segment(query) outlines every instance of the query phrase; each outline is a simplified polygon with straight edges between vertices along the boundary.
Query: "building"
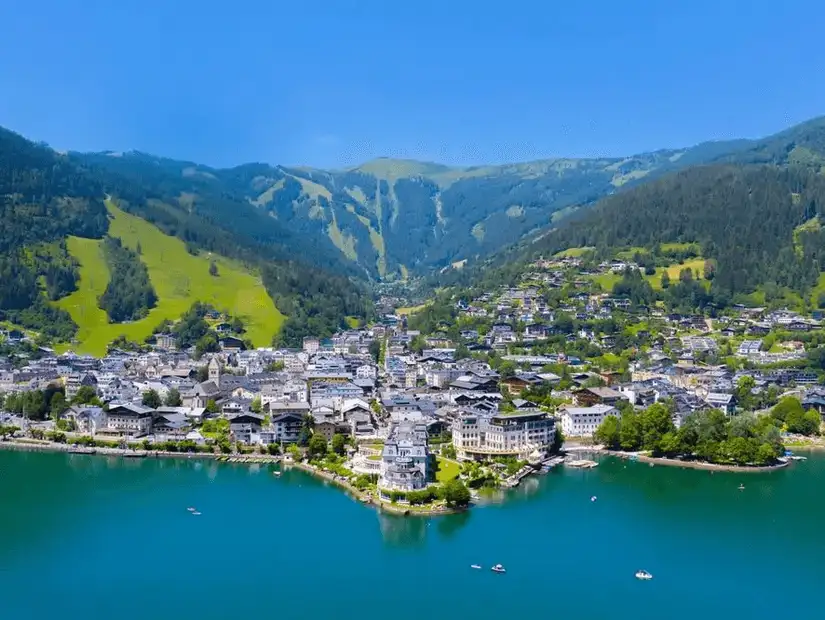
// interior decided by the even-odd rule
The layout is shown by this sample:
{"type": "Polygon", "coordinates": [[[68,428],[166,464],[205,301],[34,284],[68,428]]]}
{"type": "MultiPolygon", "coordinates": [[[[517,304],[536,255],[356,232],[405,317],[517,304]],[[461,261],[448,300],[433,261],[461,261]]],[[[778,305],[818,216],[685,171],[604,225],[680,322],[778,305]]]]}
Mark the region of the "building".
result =
{"type": "Polygon", "coordinates": [[[430,480],[430,455],[428,446],[426,424],[411,422],[400,422],[390,427],[389,436],[385,442],[382,454],[381,471],[378,482],[379,490],[383,493],[390,491],[401,491],[405,492],[423,489],[427,486],[430,480]]]}
{"type": "Polygon", "coordinates": [[[230,426],[230,432],[234,440],[249,444],[252,443],[260,443],[261,439],[261,426],[264,418],[263,415],[252,413],[242,413],[229,420],[230,426]]]}
{"type": "Polygon", "coordinates": [[[106,431],[107,431],[130,437],[138,437],[151,433],[152,429],[153,409],[139,405],[128,403],[111,405],[106,417],[106,431]]]}
{"type": "Polygon", "coordinates": [[[605,387],[588,387],[573,391],[576,405],[583,407],[590,407],[598,404],[615,406],[620,399],[626,399],[622,393],[611,388],[605,387]]]}
{"type": "Polygon", "coordinates": [[[452,426],[452,441],[459,459],[470,460],[479,460],[499,456],[513,456],[517,458],[526,459],[546,453],[555,440],[555,420],[539,409],[523,409],[514,412],[504,413],[488,413],[476,411],[465,412],[457,417],[452,426]]]}
{"type": "Polygon", "coordinates": [[[564,407],[561,411],[562,429],[566,437],[577,436],[575,437],[591,436],[608,415],[618,416],[618,411],[615,407],[604,404],[597,404],[589,407],[564,407]]]}
{"type": "Polygon", "coordinates": [[[304,420],[305,413],[290,412],[277,415],[272,417],[270,426],[263,430],[261,434],[261,439],[263,443],[296,443],[299,439],[304,420]]]}

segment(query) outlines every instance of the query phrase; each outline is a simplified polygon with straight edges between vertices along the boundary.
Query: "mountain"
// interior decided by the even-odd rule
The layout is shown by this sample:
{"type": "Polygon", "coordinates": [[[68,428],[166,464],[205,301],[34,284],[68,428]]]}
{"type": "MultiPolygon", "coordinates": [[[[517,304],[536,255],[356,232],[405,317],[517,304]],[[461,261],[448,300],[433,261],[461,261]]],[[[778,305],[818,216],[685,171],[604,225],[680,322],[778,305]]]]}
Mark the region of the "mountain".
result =
{"type": "Polygon", "coordinates": [[[10,131],[0,129],[0,319],[35,330],[47,341],[74,342],[79,349],[100,353],[107,343],[121,335],[143,339],[162,321],[176,319],[196,300],[210,303],[248,322],[247,335],[258,345],[268,345],[277,331],[280,343],[295,345],[306,335],[328,336],[346,324],[348,318],[366,319],[372,309],[366,289],[352,278],[353,270],[335,255],[283,228],[277,221],[227,192],[222,182],[215,182],[203,168],[146,156],[62,155],[41,144],[35,144],[10,131]]]}
{"type": "Polygon", "coordinates": [[[277,242],[289,245],[298,237],[308,259],[349,268],[372,280],[396,280],[484,257],[499,250],[601,198],[669,172],[736,153],[753,145],[749,140],[704,143],[687,149],[664,150],[622,158],[558,159],[492,166],[454,167],[434,163],[382,158],[345,170],[248,164],[229,169],[217,169],[135,153],[72,154],[85,164],[129,178],[142,188],[148,181],[164,194],[167,205],[192,205],[209,218],[249,235],[276,235],[277,242]]]}
{"type": "MultiPolygon", "coordinates": [[[[765,139],[740,143],[734,151],[708,158],[710,162],[673,172],[602,199],[591,208],[580,211],[561,225],[543,229],[529,241],[506,251],[486,263],[487,277],[512,280],[526,271],[533,258],[571,251],[597,262],[610,258],[634,259],[651,271],[692,258],[690,263],[711,280],[704,285],[710,294],[702,302],[724,305],[733,300],[767,302],[825,305],[825,233],[822,229],[825,213],[825,122],[821,117],[765,139]]],[[[463,280],[469,283],[474,277],[468,273],[463,280]]],[[[475,278],[486,277],[479,268],[475,278]]]]}

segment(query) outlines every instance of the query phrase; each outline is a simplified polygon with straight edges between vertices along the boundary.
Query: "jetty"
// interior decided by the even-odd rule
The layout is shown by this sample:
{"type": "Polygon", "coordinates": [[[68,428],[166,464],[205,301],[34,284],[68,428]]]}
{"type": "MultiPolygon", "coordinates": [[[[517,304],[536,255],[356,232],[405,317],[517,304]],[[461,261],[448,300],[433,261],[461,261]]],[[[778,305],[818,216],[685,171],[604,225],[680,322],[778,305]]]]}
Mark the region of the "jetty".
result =
{"type": "Polygon", "coordinates": [[[280,461],[281,457],[277,456],[261,455],[224,455],[216,458],[217,461],[221,462],[247,464],[257,464],[276,463],[280,461]]]}

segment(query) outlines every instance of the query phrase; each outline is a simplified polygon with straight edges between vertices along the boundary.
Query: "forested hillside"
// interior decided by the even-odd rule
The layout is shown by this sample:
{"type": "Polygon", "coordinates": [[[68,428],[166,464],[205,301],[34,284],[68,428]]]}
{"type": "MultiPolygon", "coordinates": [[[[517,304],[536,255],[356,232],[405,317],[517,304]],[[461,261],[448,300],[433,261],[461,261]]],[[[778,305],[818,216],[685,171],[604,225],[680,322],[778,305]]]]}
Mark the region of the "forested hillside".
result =
{"type": "Polygon", "coordinates": [[[632,259],[650,270],[688,258],[708,273],[703,284],[708,293],[702,302],[723,305],[757,292],[754,300],[783,302],[795,295],[798,302],[819,305],[825,279],[825,235],[821,228],[825,209],[825,119],[816,119],[763,140],[736,142],[722,149],[706,150],[700,156],[714,163],[696,165],[663,175],[607,197],[586,209],[581,209],[561,223],[543,228],[530,238],[462,272],[453,271],[433,277],[429,286],[485,286],[518,280],[537,256],[548,256],[571,249],[589,260],[632,259]],[[691,247],[690,255],[679,256],[678,247],[691,247]]]}
{"type": "MultiPolygon", "coordinates": [[[[290,309],[282,341],[296,345],[304,334],[328,336],[345,324],[346,316],[365,318],[371,307],[366,290],[348,276],[353,268],[309,240],[297,238],[264,213],[251,208],[198,170],[179,169],[178,163],[152,158],[133,158],[124,166],[100,165],[101,156],[60,155],[44,145],[35,144],[10,131],[0,130],[0,318],[35,330],[47,341],[71,341],[79,327],[67,310],[78,306],[61,302],[79,289],[80,261],[68,248],[67,240],[106,239],[101,250],[73,241],[75,249],[91,249],[83,257],[103,267],[97,272],[107,278],[91,306],[107,311],[110,322],[131,321],[146,315],[156,302],[156,296],[139,253],[155,251],[153,247],[125,247],[109,236],[109,217],[104,201],[108,194],[119,206],[185,242],[190,254],[211,253],[239,261],[247,271],[259,273],[271,298],[281,307],[290,309]],[[304,295],[303,281],[313,283],[311,294],[304,295]],[[327,295],[321,304],[318,299],[319,289],[327,295]]],[[[272,315],[273,325],[280,325],[280,315],[272,315]]]]}

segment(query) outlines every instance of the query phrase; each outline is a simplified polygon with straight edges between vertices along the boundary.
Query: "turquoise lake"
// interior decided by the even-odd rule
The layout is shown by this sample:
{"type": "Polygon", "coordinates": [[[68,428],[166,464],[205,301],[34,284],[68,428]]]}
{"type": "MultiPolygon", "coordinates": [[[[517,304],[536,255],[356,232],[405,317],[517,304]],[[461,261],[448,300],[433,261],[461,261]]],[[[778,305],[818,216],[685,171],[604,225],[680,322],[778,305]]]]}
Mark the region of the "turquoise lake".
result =
{"type": "Polygon", "coordinates": [[[0,451],[0,618],[142,620],[244,618],[492,618],[654,619],[822,617],[822,587],[825,583],[825,455],[816,455],[785,470],[764,474],[714,474],[605,459],[597,469],[585,471],[562,468],[546,476],[529,479],[501,502],[478,507],[466,514],[434,518],[386,516],[349,498],[337,489],[296,470],[275,478],[271,467],[174,460],[129,460],[91,456],[0,451]],[[633,579],[636,569],[646,569],[656,577],[648,583],[633,579]],[[497,562],[507,567],[505,576],[488,571],[497,562]],[[191,516],[188,506],[196,507],[203,514],[191,516]]]}

